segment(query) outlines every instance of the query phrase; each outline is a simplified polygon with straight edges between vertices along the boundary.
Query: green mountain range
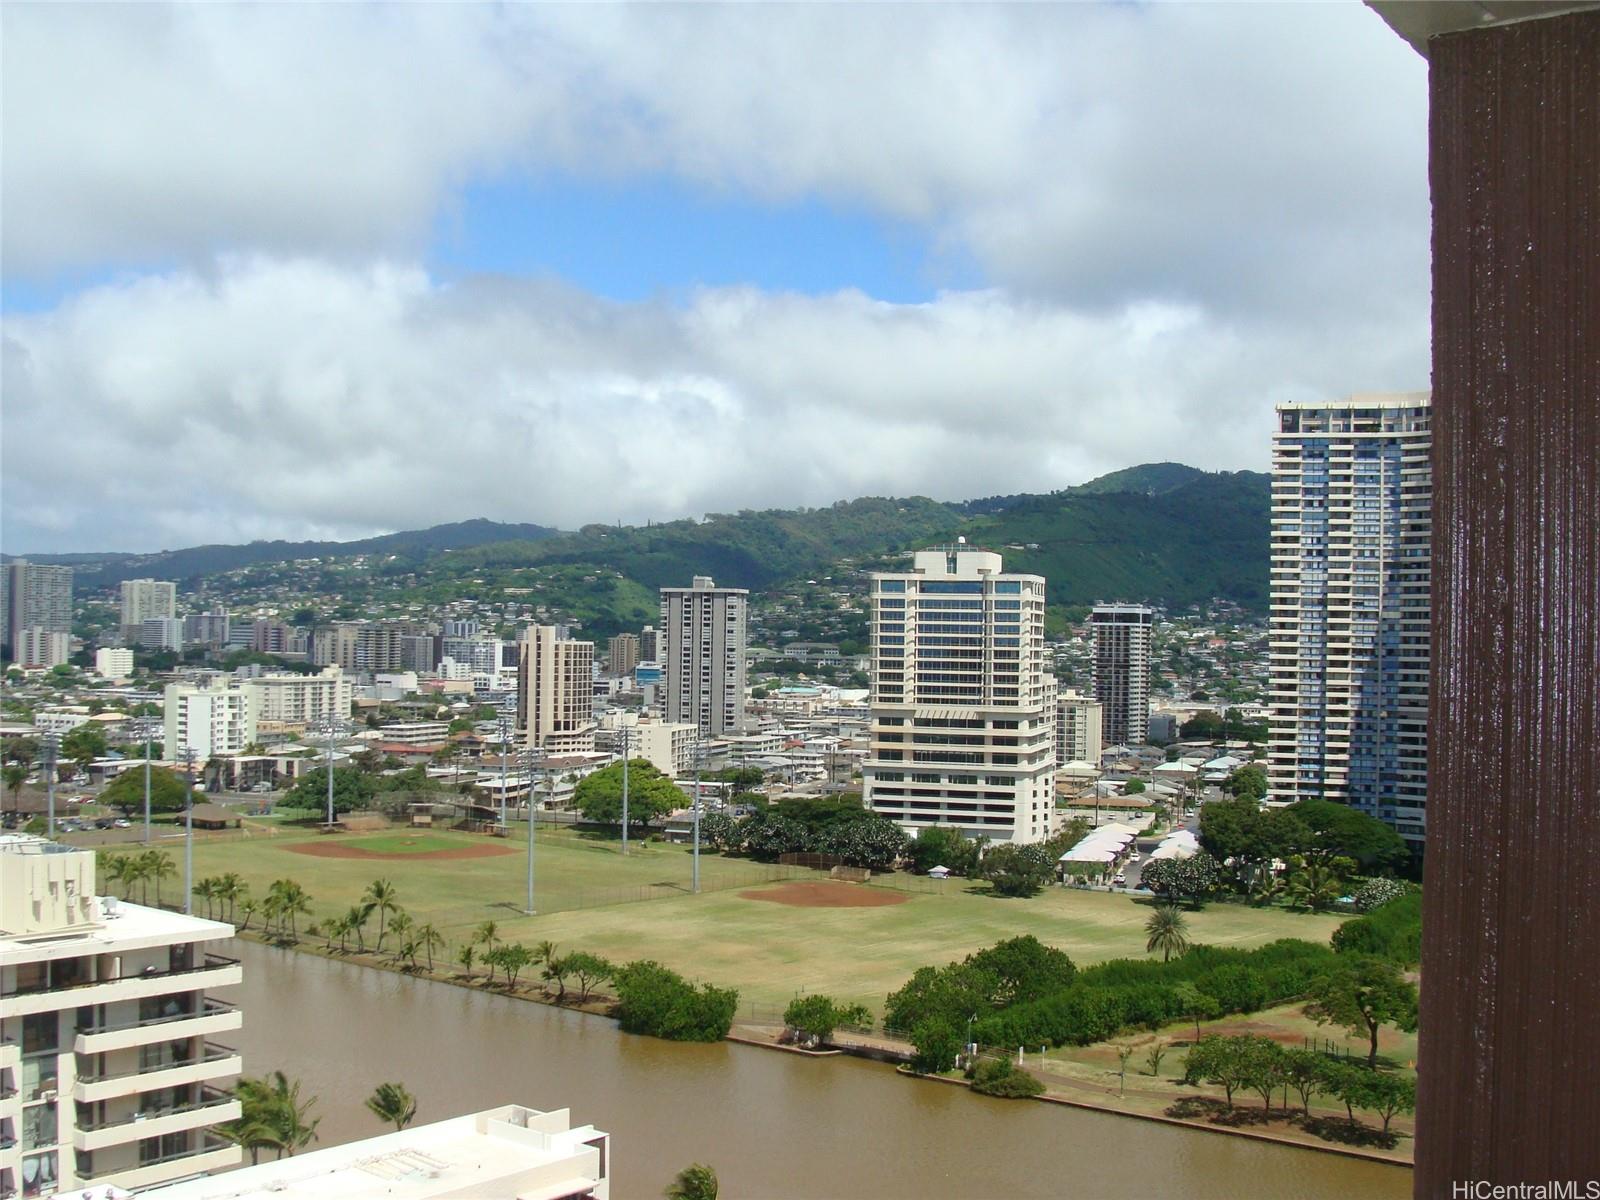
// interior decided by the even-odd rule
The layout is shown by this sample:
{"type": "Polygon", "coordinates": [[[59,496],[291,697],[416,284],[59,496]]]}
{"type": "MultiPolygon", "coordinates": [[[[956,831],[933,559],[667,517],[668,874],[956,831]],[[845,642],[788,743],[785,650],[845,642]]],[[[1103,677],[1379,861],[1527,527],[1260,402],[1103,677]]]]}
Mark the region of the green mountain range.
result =
{"type": "Polygon", "coordinates": [[[1259,472],[1210,473],[1170,462],[1129,468],[1062,491],[945,503],[921,497],[856,499],[817,509],[743,511],[642,526],[588,525],[575,532],[478,520],[350,542],[257,542],[241,546],[207,546],[149,555],[37,555],[35,561],[73,562],[80,590],[110,586],[125,578],[148,576],[190,583],[201,576],[300,559],[382,555],[369,576],[375,589],[470,580],[474,585],[534,584],[541,578],[610,580],[636,598],[666,584],[686,584],[695,574],[710,574],[721,584],[763,590],[788,581],[828,573],[841,559],[879,562],[905,551],[965,536],[969,543],[1003,552],[1008,569],[1045,575],[1052,606],[1076,606],[1103,600],[1143,601],[1178,608],[1222,598],[1254,611],[1265,611],[1268,593],[1270,480],[1259,472]]]}

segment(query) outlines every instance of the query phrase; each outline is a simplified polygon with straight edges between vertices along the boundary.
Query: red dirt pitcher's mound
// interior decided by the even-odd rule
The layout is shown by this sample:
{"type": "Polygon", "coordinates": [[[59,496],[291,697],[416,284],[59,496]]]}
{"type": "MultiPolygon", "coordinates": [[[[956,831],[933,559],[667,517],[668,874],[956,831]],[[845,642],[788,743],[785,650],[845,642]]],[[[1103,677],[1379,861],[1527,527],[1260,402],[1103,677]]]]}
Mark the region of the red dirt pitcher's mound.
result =
{"type": "Polygon", "coordinates": [[[853,884],[828,882],[796,882],[763,889],[742,891],[738,893],[741,898],[764,901],[799,907],[880,907],[905,903],[910,897],[903,893],[881,889],[875,889],[853,884]]]}
{"type": "Polygon", "coordinates": [[[289,851],[310,856],[337,859],[385,860],[390,861],[422,861],[433,862],[449,860],[477,859],[515,853],[514,847],[488,843],[428,851],[389,853],[376,852],[360,847],[326,841],[317,841],[288,846],[289,851]]]}

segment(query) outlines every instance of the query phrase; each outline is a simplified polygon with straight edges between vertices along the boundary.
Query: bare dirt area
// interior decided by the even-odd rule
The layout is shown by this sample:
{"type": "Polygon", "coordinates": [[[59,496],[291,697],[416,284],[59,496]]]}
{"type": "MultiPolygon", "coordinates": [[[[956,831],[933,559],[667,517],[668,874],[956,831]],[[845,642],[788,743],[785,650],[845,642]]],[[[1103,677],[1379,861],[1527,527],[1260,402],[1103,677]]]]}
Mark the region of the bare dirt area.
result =
{"type": "Polygon", "coordinates": [[[793,882],[765,888],[742,891],[738,893],[741,898],[771,902],[795,907],[818,908],[881,907],[903,904],[911,897],[901,892],[871,888],[857,884],[833,882],[793,882]]]}
{"type": "Polygon", "coordinates": [[[429,862],[478,859],[517,853],[513,847],[490,843],[416,852],[383,853],[333,841],[313,841],[285,847],[292,852],[320,858],[384,861],[414,861],[429,862]]]}

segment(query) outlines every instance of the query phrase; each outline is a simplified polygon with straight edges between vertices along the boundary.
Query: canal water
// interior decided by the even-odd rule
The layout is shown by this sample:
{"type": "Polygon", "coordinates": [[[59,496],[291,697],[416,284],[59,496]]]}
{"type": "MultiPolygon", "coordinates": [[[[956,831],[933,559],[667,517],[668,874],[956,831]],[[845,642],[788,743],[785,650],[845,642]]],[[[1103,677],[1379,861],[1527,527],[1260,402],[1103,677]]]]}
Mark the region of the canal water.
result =
{"type": "Polygon", "coordinates": [[[576,1123],[590,1123],[614,1135],[613,1196],[620,1200],[656,1199],[677,1169],[697,1160],[714,1166],[729,1200],[771,1197],[860,1198],[934,1197],[1223,1198],[1242,1196],[1296,1200],[1409,1197],[1411,1171],[1342,1157],[1046,1104],[986,1099],[953,1086],[901,1078],[888,1066],[847,1058],[814,1059],[729,1043],[686,1045],[621,1034],[612,1021],[236,940],[245,982],[218,994],[244,1008],[244,1028],[236,1037],[249,1075],[280,1069],[318,1099],[320,1147],[385,1132],[362,1102],[379,1082],[400,1081],[418,1098],[420,1123],[515,1101],[539,1109],[569,1107],[576,1123]]]}

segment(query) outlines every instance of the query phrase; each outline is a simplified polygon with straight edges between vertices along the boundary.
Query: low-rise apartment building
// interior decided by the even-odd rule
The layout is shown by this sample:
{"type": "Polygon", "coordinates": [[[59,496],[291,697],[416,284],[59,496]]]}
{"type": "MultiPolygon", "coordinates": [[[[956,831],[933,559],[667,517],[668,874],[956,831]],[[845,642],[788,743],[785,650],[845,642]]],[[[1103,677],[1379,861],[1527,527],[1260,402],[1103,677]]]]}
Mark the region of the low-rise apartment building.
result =
{"type": "Polygon", "coordinates": [[[14,835],[0,838],[0,1195],[50,1195],[101,1186],[134,1189],[235,1165],[240,1149],[212,1132],[213,1126],[240,1116],[240,1105],[223,1086],[241,1071],[238,1053],[212,1039],[241,1027],[240,1011],[207,995],[208,990],[241,983],[240,965],[208,951],[207,944],[232,936],[232,926],[99,897],[95,893],[95,855],[36,838],[14,835]]]}

